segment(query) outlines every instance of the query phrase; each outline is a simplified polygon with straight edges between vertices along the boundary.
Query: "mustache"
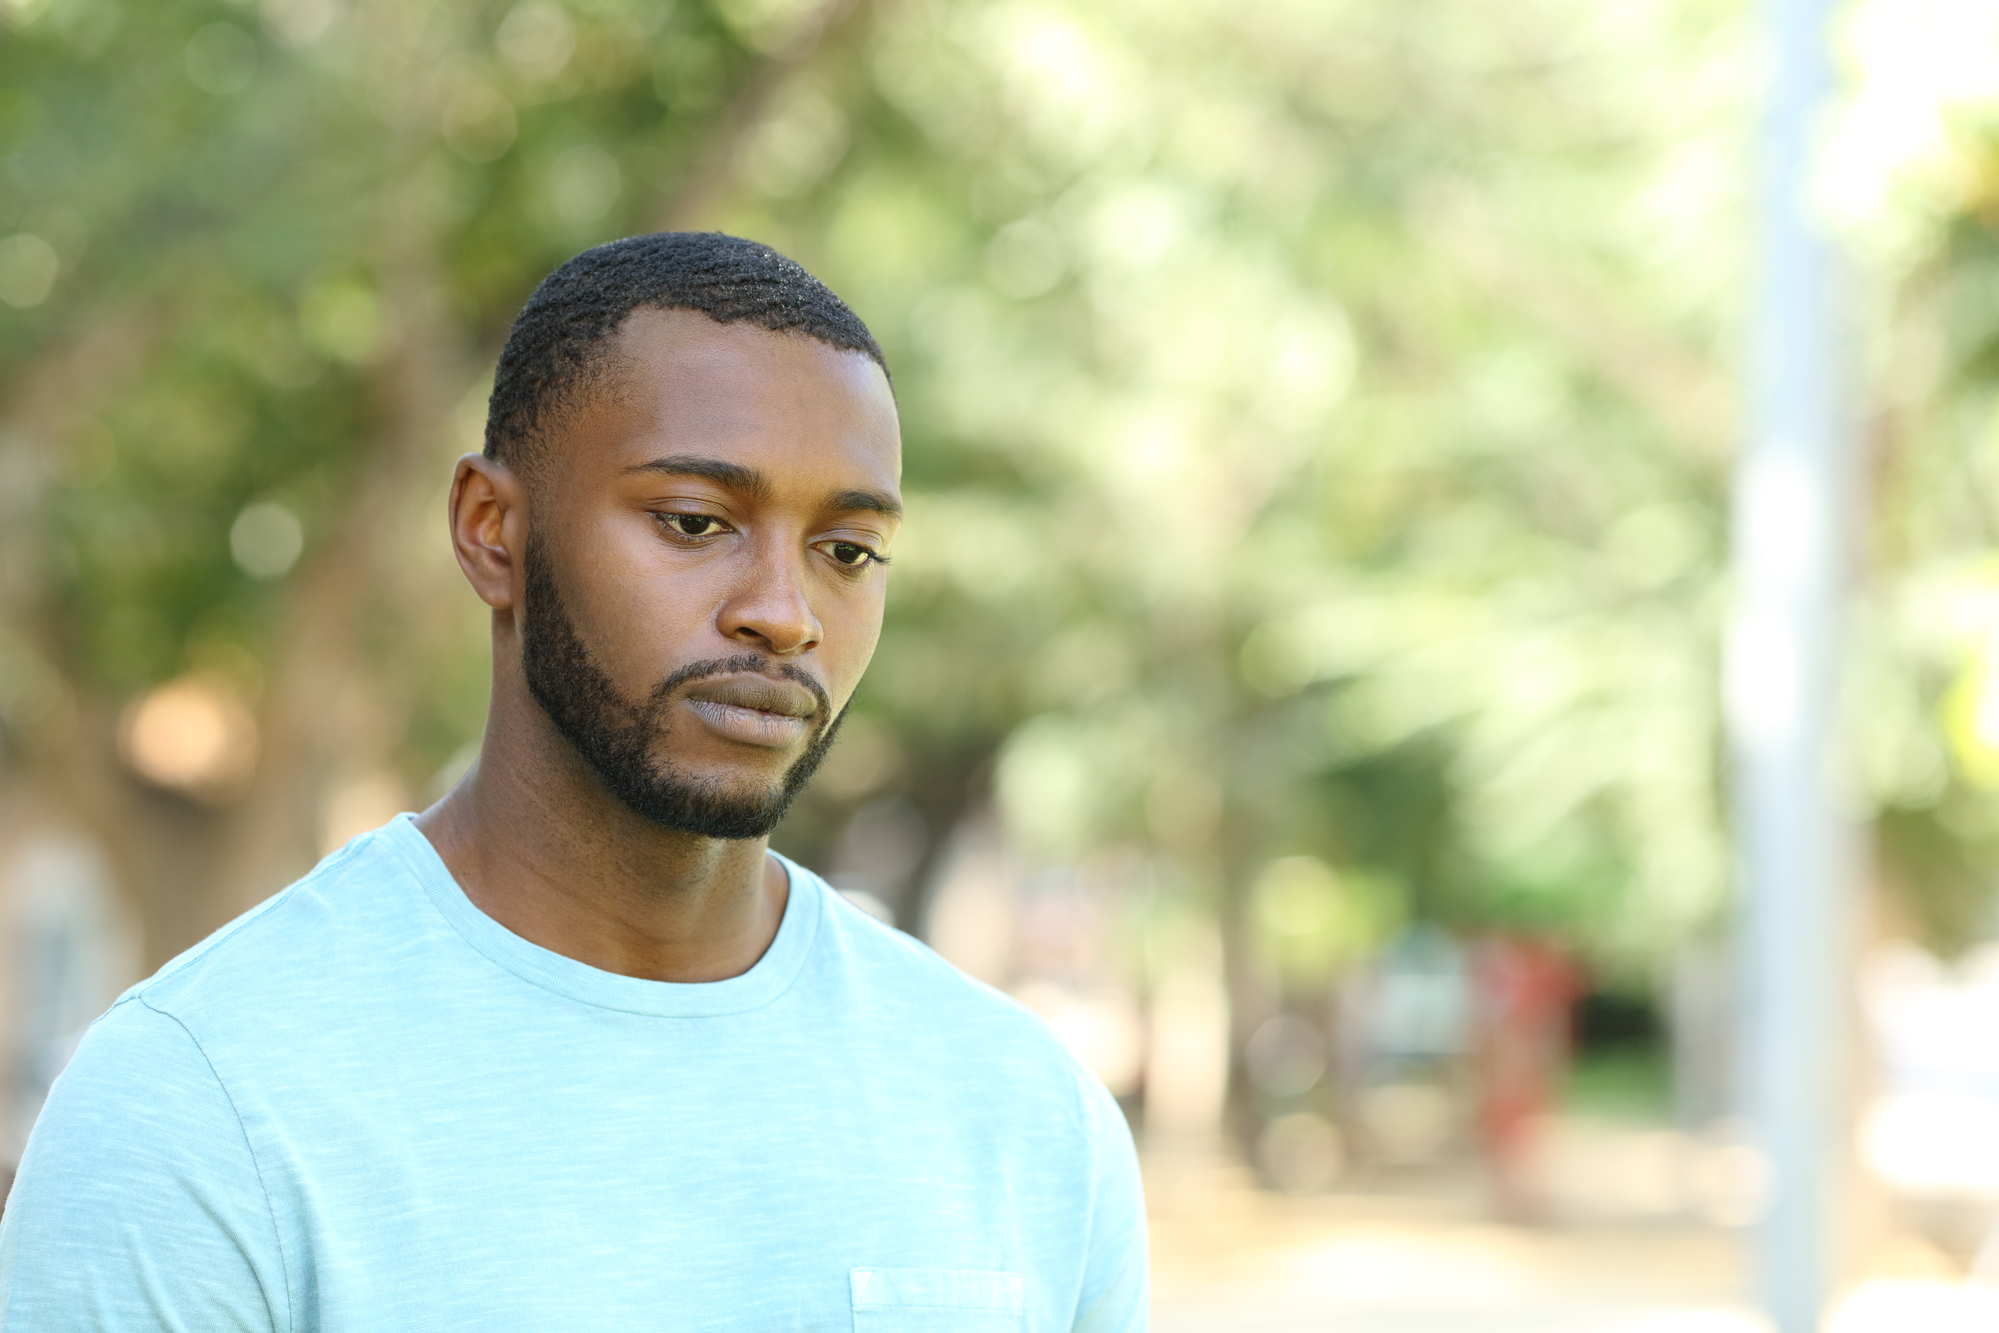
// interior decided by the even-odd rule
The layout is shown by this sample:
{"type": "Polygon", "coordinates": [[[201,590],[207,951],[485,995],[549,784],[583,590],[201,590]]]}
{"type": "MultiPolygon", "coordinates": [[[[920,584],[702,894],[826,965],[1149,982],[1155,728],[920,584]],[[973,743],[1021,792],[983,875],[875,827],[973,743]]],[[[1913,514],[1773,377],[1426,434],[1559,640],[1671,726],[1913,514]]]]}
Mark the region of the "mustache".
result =
{"type": "Polygon", "coordinates": [[[832,715],[830,698],[821,682],[794,664],[777,662],[764,654],[748,653],[720,659],[711,659],[688,664],[671,673],[652,689],[650,703],[655,710],[661,708],[677,690],[693,681],[716,675],[751,674],[787,679],[803,687],[813,696],[816,705],[814,718],[822,724],[832,715]]]}

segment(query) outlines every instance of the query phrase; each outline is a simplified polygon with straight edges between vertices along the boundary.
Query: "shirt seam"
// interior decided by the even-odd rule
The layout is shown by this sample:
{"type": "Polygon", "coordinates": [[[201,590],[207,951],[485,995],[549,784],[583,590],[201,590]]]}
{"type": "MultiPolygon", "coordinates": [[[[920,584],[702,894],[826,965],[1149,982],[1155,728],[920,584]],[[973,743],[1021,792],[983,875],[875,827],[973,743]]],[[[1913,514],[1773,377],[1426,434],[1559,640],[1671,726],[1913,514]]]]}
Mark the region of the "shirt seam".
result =
{"type": "Polygon", "coordinates": [[[184,978],[183,985],[193,985],[201,972],[207,968],[217,954],[276,915],[302,888],[339,869],[358,854],[365,836],[356,838],[328,857],[307,873],[223,927],[213,936],[190,949],[191,957],[184,955],[171,961],[158,972],[132,988],[132,998],[147,1002],[147,1007],[165,1016],[172,1016],[148,1002],[146,997],[169,987],[184,978]]]}
{"type": "Polygon", "coordinates": [[[963,1313],[975,1312],[1020,1313],[1024,1306],[1020,1303],[1002,1305],[994,1304],[958,1303],[935,1301],[864,1301],[852,1303],[853,1310],[878,1310],[887,1311],[913,1309],[957,1311],[963,1313]]]}
{"type": "MultiPolygon", "coordinates": [[[[1108,1239],[1099,1234],[1101,1197],[1115,1167],[1106,1158],[1105,1135],[1112,1127],[1107,1123],[1105,1101],[1111,1100],[1110,1112],[1116,1110],[1114,1099],[1110,1099],[1106,1088],[1100,1097],[1101,1082],[1066,1050],[1070,1066],[1076,1106],[1081,1115],[1090,1169],[1090,1186],[1084,1210],[1085,1254],[1093,1257],[1108,1239]],[[1083,1080],[1099,1082],[1095,1089],[1083,1080]]],[[[1093,1294],[1091,1290],[1092,1264],[1088,1256],[1080,1267],[1071,1308],[1071,1327],[1090,1317],[1117,1283],[1119,1272],[1114,1268],[1093,1294]]]]}
{"type": "Polygon", "coordinates": [[[185,1022],[175,1015],[154,1005],[142,994],[133,998],[148,1010],[174,1023],[188,1037],[224,1096],[235,1118],[258,1181],[265,1203],[279,1257],[285,1289],[285,1329],[289,1330],[297,1326],[290,1264],[269,1186],[245,1122],[235,1099],[199,1040],[185,1022]]]}

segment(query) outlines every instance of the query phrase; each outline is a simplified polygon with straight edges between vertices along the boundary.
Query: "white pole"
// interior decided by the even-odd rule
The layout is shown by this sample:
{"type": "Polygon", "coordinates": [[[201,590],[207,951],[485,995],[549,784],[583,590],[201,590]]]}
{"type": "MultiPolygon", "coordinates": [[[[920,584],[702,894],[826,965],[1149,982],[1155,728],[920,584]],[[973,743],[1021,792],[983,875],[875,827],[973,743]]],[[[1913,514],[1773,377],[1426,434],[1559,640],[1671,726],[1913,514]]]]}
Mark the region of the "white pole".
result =
{"type": "Polygon", "coordinates": [[[1840,1005],[1853,870],[1848,838],[1830,793],[1844,593],[1849,569],[1852,461],[1841,374],[1845,348],[1838,331],[1835,257],[1809,206],[1809,180],[1833,80],[1826,45],[1830,0],[1769,0],[1775,70],[1760,156],[1761,284],[1756,328],[1752,433],[1736,475],[1733,553],[1736,603],[1728,644],[1727,687],[1743,908],[1746,1106],[1771,1175],[1757,1253],[1760,1295],[1778,1333],[1818,1333],[1833,1275],[1833,1239],[1843,1098],[1840,1005]]]}

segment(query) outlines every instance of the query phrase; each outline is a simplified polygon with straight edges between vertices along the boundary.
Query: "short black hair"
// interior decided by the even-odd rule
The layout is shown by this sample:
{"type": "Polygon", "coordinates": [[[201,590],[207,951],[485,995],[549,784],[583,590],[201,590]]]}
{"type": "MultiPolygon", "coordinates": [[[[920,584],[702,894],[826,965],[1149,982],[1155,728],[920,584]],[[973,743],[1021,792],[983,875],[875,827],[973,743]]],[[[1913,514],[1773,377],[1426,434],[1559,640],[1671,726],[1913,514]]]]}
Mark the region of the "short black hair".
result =
{"type": "Polygon", "coordinates": [[[635,309],[694,310],[722,323],[747,321],[772,332],[797,332],[840,350],[863,353],[888,372],[883,354],[865,324],[842,300],[798,263],[758,242],[714,232],[663,232],[611,241],[569,259],[540,283],[515,320],[497,366],[485,433],[484,454],[517,468],[530,461],[548,418],[569,408],[605,367],[605,345],[635,309]]]}

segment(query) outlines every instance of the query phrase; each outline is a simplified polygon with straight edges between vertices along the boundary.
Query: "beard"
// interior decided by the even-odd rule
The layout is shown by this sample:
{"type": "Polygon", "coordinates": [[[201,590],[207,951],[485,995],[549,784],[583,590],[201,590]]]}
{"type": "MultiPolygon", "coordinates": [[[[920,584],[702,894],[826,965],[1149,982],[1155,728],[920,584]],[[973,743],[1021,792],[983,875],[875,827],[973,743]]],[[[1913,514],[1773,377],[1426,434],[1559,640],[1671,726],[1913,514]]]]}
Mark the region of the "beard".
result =
{"type": "Polygon", "coordinates": [[[525,596],[522,665],[529,692],[559,731],[624,806],[662,828],[716,839],[743,840],[765,837],[775,829],[832,744],[847,709],[833,715],[823,687],[801,669],[756,653],[693,663],[660,680],[644,700],[626,699],[604,672],[578,634],[555,586],[552,562],[530,529],[524,556],[525,596]],[[715,780],[693,778],[654,758],[671,729],[668,720],[676,691],[692,680],[710,675],[741,672],[781,675],[809,689],[818,701],[819,733],[779,781],[744,790],[715,780]]]}

